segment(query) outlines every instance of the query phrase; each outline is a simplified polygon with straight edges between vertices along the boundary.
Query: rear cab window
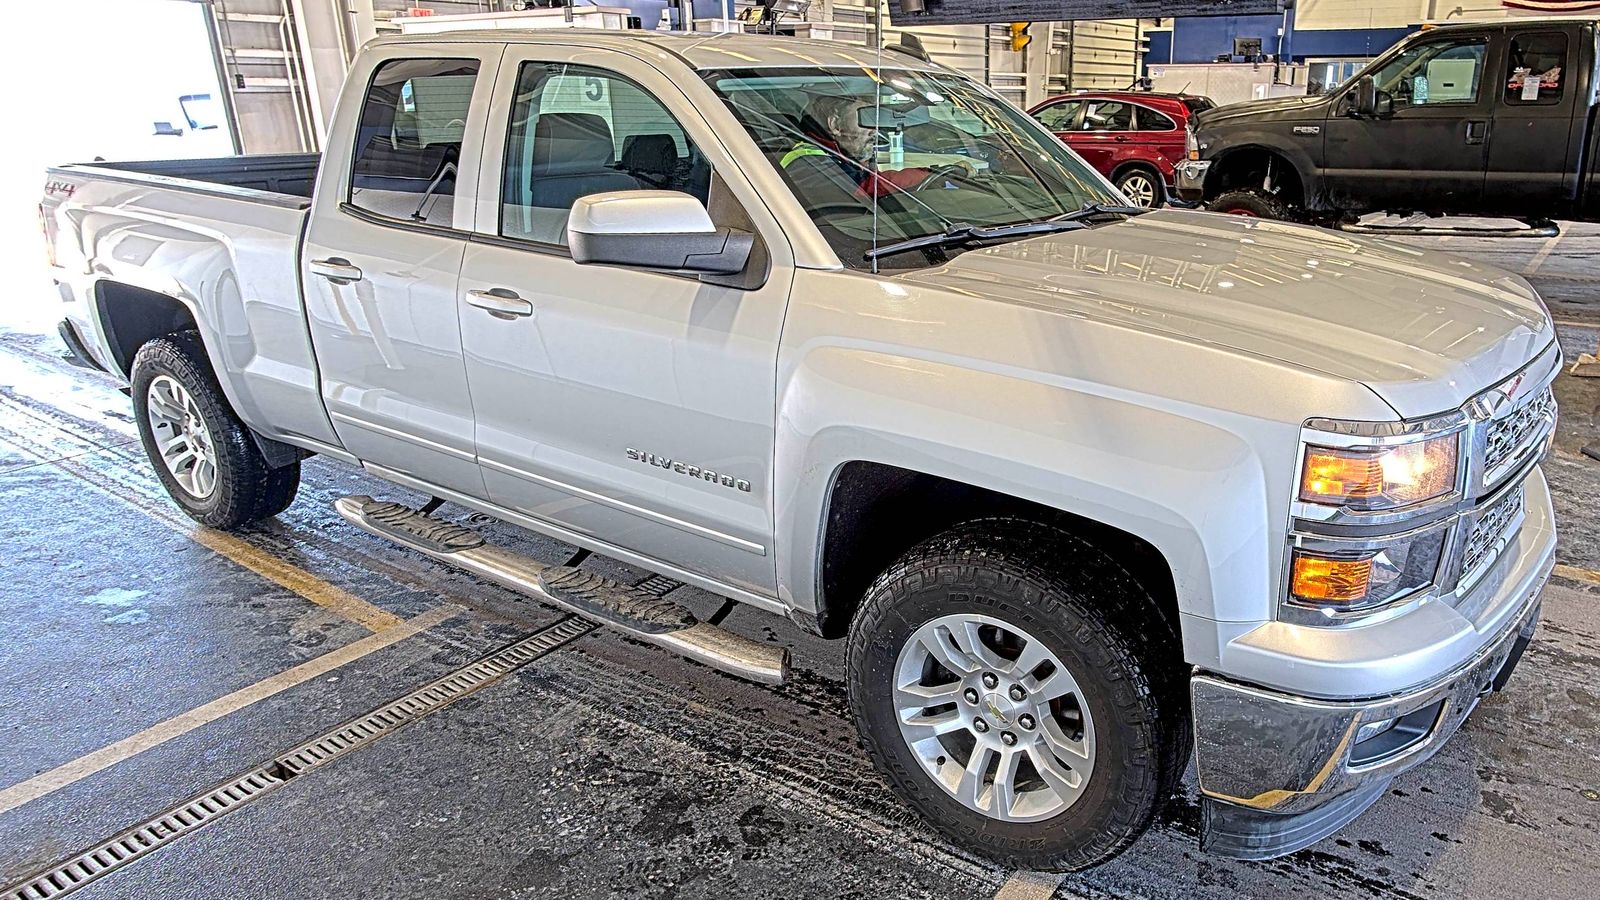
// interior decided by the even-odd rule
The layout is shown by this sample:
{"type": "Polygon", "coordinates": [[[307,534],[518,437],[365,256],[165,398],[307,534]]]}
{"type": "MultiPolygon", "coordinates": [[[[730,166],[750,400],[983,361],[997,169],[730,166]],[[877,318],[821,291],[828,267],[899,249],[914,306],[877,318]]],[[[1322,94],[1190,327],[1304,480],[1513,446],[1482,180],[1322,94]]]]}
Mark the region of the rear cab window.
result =
{"type": "Polygon", "coordinates": [[[473,59],[396,59],[383,62],[374,72],[361,109],[355,137],[347,202],[370,214],[408,224],[454,227],[454,199],[469,111],[481,64],[473,59]]]}

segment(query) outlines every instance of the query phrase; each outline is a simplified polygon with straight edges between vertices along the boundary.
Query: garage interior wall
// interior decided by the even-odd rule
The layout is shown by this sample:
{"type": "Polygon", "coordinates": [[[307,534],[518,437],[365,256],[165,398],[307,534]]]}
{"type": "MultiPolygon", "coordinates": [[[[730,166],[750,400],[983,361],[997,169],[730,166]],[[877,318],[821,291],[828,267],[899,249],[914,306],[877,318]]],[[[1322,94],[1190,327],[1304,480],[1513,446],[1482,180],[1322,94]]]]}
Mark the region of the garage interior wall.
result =
{"type": "MultiPolygon", "coordinates": [[[[419,4],[438,15],[507,10],[515,5],[505,0],[431,0],[418,4],[410,0],[189,0],[206,4],[211,11],[219,69],[230,96],[242,153],[318,151],[349,63],[363,40],[384,29],[388,15],[419,4]]],[[[913,29],[933,59],[988,84],[1023,107],[1072,88],[1125,88],[1140,74],[1147,43],[1139,20],[1032,24],[1028,48],[1013,52],[1006,24],[934,26],[913,29]]],[[[884,41],[895,44],[901,31],[888,22],[887,4],[869,0],[815,0],[807,19],[822,26],[816,36],[870,46],[876,26],[874,15],[884,15],[884,41]]],[[[716,14],[722,7],[715,2],[697,5],[696,15],[716,14]]],[[[733,11],[757,5],[749,0],[735,0],[733,11]]],[[[639,9],[649,28],[649,10],[639,9]]]]}

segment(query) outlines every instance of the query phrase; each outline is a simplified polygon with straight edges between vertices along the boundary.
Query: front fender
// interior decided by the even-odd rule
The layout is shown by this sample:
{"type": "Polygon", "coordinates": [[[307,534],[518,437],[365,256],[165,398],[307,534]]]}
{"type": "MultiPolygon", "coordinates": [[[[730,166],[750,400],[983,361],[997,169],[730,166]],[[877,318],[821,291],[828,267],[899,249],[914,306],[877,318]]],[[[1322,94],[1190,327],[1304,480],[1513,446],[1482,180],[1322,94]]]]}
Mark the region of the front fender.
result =
{"type": "Polygon", "coordinates": [[[844,464],[858,460],[888,464],[977,486],[1079,515],[1136,534],[1157,548],[1170,564],[1182,611],[1210,619],[1259,621],[1275,583],[1282,542],[1273,530],[1274,484],[1257,448],[1280,449],[1282,440],[1265,441],[1135,398],[869,349],[838,346],[815,350],[796,368],[780,396],[775,491],[780,598],[805,613],[816,614],[825,507],[835,475],[844,464]]]}
{"type": "MultiPolygon", "coordinates": [[[[1222,192],[1219,186],[1218,175],[1228,170],[1228,158],[1242,153],[1257,152],[1270,153],[1287,162],[1293,169],[1304,192],[1305,201],[1308,205],[1316,203],[1320,194],[1315,176],[1320,172],[1321,139],[1320,122],[1306,127],[1318,127],[1318,134],[1305,136],[1304,140],[1313,144],[1296,143],[1285,139],[1274,130],[1248,129],[1213,142],[1206,152],[1206,158],[1212,161],[1204,196],[1211,198],[1222,192]]],[[[1280,127],[1287,129],[1293,126],[1286,124],[1280,127]]]]}

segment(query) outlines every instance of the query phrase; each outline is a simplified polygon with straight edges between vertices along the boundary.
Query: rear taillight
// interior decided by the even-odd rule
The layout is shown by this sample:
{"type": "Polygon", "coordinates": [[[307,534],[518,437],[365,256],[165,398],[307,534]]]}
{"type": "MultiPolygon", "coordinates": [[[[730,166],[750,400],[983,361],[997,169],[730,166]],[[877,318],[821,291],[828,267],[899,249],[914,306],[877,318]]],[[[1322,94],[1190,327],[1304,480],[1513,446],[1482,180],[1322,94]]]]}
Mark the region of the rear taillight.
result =
{"type": "Polygon", "coordinates": [[[52,226],[52,221],[43,203],[38,205],[39,224],[44,239],[47,261],[50,267],[54,268],[59,267],[55,247],[55,230],[52,226]]]}

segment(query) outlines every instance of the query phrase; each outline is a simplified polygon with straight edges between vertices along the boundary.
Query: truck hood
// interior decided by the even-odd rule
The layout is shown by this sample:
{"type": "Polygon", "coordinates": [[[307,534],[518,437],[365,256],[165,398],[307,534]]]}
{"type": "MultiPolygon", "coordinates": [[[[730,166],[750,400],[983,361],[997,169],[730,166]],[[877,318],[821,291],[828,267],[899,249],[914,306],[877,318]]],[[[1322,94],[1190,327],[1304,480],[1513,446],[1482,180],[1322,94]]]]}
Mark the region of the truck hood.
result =
{"type": "Polygon", "coordinates": [[[1019,304],[1141,330],[1153,330],[1225,347],[1367,385],[1405,419],[1453,410],[1527,363],[1554,339],[1553,324],[1542,302],[1523,278],[1489,266],[1388,241],[1279,222],[1180,210],[1162,210],[1108,225],[968,251],[946,263],[899,277],[994,301],[1019,304]]]}
{"type": "Polygon", "coordinates": [[[1301,111],[1322,105],[1328,98],[1320,96],[1296,96],[1258,99],[1228,104],[1204,111],[1195,117],[1195,128],[1200,128],[1239,118],[1251,118],[1276,113],[1280,119],[1298,118],[1301,111]]]}

